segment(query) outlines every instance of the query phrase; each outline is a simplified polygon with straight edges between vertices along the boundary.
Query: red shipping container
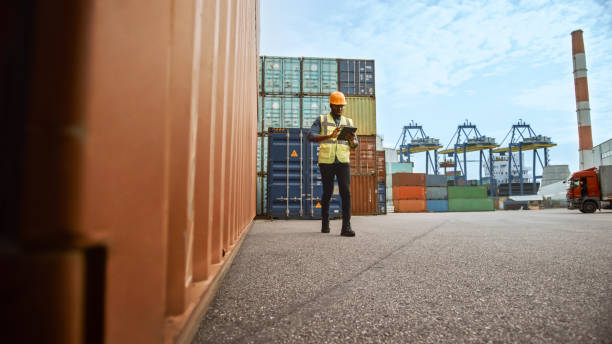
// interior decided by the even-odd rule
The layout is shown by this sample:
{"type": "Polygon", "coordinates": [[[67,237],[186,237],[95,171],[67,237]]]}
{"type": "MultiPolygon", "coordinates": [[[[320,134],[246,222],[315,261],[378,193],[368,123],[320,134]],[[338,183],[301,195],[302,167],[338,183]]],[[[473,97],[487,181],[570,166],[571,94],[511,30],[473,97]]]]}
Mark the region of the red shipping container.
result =
{"type": "Polygon", "coordinates": [[[426,187],[420,186],[393,186],[393,200],[422,200],[426,199],[426,187]]]}
{"type": "Polygon", "coordinates": [[[427,206],[426,200],[393,200],[394,208],[395,213],[418,212],[426,212],[427,206]]]}
{"type": "Polygon", "coordinates": [[[376,176],[372,175],[369,176],[365,175],[355,175],[351,177],[350,189],[351,191],[351,211],[352,215],[378,215],[377,190],[378,190],[376,176]]]}
{"type": "Polygon", "coordinates": [[[394,173],[392,176],[392,186],[426,186],[426,175],[422,173],[394,173]]]}
{"type": "Polygon", "coordinates": [[[351,175],[375,175],[377,171],[376,150],[376,136],[366,135],[358,135],[359,146],[355,149],[351,149],[350,161],[351,175]]]}

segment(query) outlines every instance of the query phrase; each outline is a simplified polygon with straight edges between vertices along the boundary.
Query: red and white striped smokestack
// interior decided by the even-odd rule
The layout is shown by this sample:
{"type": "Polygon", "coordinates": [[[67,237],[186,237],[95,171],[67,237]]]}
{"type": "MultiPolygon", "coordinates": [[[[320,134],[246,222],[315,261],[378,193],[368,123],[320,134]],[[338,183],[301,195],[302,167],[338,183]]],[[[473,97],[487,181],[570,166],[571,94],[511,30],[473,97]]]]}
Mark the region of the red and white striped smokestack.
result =
{"type": "Polygon", "coordinates": [[[593,167],[593,155],[592,151],[593,147],[590,114],[589,95],[588,91],[587,74],[585,53],[583,37],[583,30],[576,30],[571,33],[572,37],[572,47],[575,91],[577,111],[579,146],[580,168],[581,170],[593,167]]]}

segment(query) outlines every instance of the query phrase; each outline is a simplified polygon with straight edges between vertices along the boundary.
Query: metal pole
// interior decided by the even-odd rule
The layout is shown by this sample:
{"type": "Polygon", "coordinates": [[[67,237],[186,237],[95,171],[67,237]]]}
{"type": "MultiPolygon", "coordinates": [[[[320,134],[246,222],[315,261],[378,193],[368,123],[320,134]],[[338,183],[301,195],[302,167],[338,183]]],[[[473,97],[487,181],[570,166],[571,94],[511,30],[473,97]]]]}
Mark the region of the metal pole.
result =
{"type": "Polygon", "coordinates": [[[512,144],[509,145],[508,156],[508,196],[511,196],[512,194],[512,175],[511,171],[512,157],[512,144]]]}
{"type": "Polygon", "coordinates": [[[411,161],[411,155],[410,151],[411,147],[409,144],[407,147],[407,155],[408,163],[412,162],[411,161]]]}
{"type": "Polygon", "coordinates": [[[429,151],[426,151],[426,169],[425,174],[428,175],[429,163],[430,158],[429,155],[429,151]]]}
{"type": "Polygon", "coordinates": [[[537,149],[534,149],[533,152],[533,187],[532,191],[535,193],[537,193],[536,188],[536,157],[537,149]]]}
{"type": "Polygon", "coordinates": [[[454,148],[454,156],[453,154],[454,160],[454,181],[456,186],[457,184],[457,145],[455,145],[454,148]]]}
{"type": "Polygon", "coordinates": [[[435,175],[438,175],[438,170],[439,166],[438,161],[438,154],[437,149],[435,149],[433,155],[434,153],[435,166],[434,164],[435,175]]]}
{"type": "Polygon", "coordinates": [[[522,147],[522,143],[519,143],[519,169],[520,189],[520,195],[524,195],[523,176],[523,164],[522,147]]]}
{"type": "Polygon", "coordinates": [[[490,185],[490,194],[492,197],[495,196],[495,189],[496,183],[493,174],[493,153],[492,149],[489,149],[489,165],[490,185]]]}
{"type": "Polygon", "coordinates": [[[464,181],[467,186],[467,149],[467,144],[464,144],[463,149],[464,168],[464,181]]]}
{"type": "Polygon", "coordinates": [[[481,149],[479,152],[479,185],[482,185],[482,166],[483,156],[483,152],[481,149]]]}
{"type": "Polygon", "coordinates": [[[544,166],[548,166],[548,149],[546,146],[544,149],[544,166]]]}

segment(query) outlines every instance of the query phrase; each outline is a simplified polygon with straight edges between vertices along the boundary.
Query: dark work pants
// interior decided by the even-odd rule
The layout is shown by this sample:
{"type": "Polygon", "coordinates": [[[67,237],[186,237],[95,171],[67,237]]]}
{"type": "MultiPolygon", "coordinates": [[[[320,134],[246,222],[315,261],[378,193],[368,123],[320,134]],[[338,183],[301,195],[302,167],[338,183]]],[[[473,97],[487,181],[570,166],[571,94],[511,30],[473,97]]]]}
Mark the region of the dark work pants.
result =
{"type": "Polygon", "coordinates": [[[322,209],[322,221],[329,221],[329,212],[330,200],[333,192],[334,184],[334,177],[337,177],[338,181],[339,190],[342,202],[343,225],[350,225],[351,211],[350,180],[350,165],[348,164],[319,164],[320,170],[322,176],[323,192],[321,203],[322,209]]]}

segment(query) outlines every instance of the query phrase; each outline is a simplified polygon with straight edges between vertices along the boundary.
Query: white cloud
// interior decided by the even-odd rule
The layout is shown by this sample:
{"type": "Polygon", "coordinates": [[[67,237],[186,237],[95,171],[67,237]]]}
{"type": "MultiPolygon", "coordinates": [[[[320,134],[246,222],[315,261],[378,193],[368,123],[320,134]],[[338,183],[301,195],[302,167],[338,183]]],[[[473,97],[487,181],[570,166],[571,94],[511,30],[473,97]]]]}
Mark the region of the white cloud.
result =
{"type": "MultiPolygon", "coordinates": [[[[449,96],[460,95],[475,98],[492,83],[503,86],[505,97],[492,112],[517,120],[508,113],[518,110],[533,117],[526,119],[545,134],[570,146],[576,135],[571,59],[571,30],[584,29],[593,120],[598,122],[593,130],[594,140],[601,141],[612,133],[612,103],[608,100],[612,91],[612,15],[609,1],[546,1],[542,0],[504,1],[440,1],[438,6],[426,1],[401,1],[349,0],[334,2],[332,7],[328,1],[317,0],[297,2],[262,0],[262,38],[261,51],[263,55],[371,58],[376,60],[377,111],[380,117],[379,124],[395,123],[384,127],[394,131],[382,132],[393,143],[399,134],[398,128],[410,119],[422,120],[422,116],[436,116],[449,134],[460,119],[465,118],[465,104],[448,104],[456,111],[447,113],[415,113],[415,102],[424,99],[450,99],[449,96]],[[527,69],[550,71],[548,75],[527,75],[527,80],[519,84],[506,81],[527,69]],[[539,116],[545,110],[548,116],[539,116]],[[557,125],[565,129],[558,132],[557,125]]],[[[497,123],[488,132],[506,131],[510,123],[497,123]]],[[[469,118],[484,124],[487,118],[469,118]]],[[[564,148],[565,153],[573,150],[564,148]]]]}
{"type": "Polygon", "coordinates": [[[571,75],[570,77],[552,81],[534,88],[522,90],[520,94],[515,99],[516,103],[524,107],[531,109],[536,109],[548,111],[555,111],[566,112],[571,109],[575,108],[574,93],[573,85],[571,75]]]}

